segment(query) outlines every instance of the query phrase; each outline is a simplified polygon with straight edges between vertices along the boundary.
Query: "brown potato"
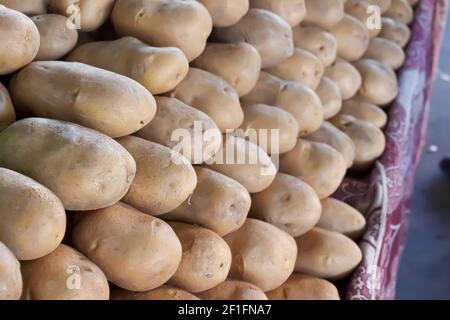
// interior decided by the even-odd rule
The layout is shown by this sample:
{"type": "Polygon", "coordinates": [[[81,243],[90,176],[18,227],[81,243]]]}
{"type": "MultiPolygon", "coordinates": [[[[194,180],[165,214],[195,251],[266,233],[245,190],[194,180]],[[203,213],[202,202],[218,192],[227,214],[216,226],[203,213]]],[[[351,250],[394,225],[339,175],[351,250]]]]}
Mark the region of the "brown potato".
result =
{"type": "Polygon", "coordinates": [[[0,132],[6,128],[12,123],[16,120],[15,110],[12,103],[8,90],[4,87],[2,83],[0,83],[0,132]]]}
{"type": "Polygon", "coordinates": [[[360,74],[356,68],[352,65],[346,61],[342,59],[337,59],[332,65],[325,70],[325,75],[337,84],[340,89],[341,94],[343,101],[351,98],[357,93],[360,88],[362,83],[362,79],[360,74]]]}
{"type": "Polygon", "coordinates": [[[325,76],[323,76],[316,90],[316,92],[321,100],[324,112],[324,119],[327,120],[338,114],[342,107],[342,97],[340,89],[337,83],[329,78],[325,76]]]}
{"type": "Polygon", "coordinates": [[[20,263],[9,249],[0,241],[0,300],[19,300],[21,296],[22,292],[22,278],[20,270],[20,263]]]}
{"type": "Polygon", "coordinates": [[[339,23],[342,19],[344,15],[344,6],[343,1],[339,0],[305,0],[306,6],[306,16],[305,21],[315,24],[323,28],[330,28],[334,26],[339,23]]]}
{"type": "Polygon", "coordinates": [[[47,0],[0,0],[0,5],[3,5],[8,8],[22,12],[26,15],[31,16],[43,14],[47,13],[47,0]]]}
{"type": "Polygon", "coordinates": [[[338,280],[343,278],[353,271],[362,260],[362,254],[360,249],[357,244],[347,237],[339,233],[325,230],[319,228],[315,228],[296,239],[298,250],[298,257],[296,262],[295,271],[301,273],[305,273],[309,275],[325,279],[338,280]]]}
{"type": "Polygon", "coordinates": [[[221,236],[224,236],[239,229],[244,223],[251,206],[251,199],[247,190],[240,184],[236,181],[226,176],[212,170],[201,167],[194,167],[197,175],[198,184],[196,188],[188,200],[184,201],[183,204],[171,212],[162,216],[162,219],[197,224],[209,229],[217,233],[221,236]]]}
{"type": "MultiPolygon", "coordinates": [[[[373,13],[370,9],[371,4],[365,0],[347,0],[345,3],[345,12],[361,21],[366,26],[373,13]]],[[[381,29],[377,28],[368,28],[369,34],[371,38],[379,35],[381,29]]]]}
{"type": "Polygon", "coordinates": [[[49,190],[35,181],[23,175],[7,169],[0,168],[0,241],[9,247],[9,248],[19,260],[31,260],[39,258],[51,252],[56,249],[63,239],[66,228],[66,214],[63,206],[59,199],[49,190]]]}
{"type": "Polygon", "coordinates": [[[398,70],[401,66],[402,67],[405,61],[405,53],[401,46],[392,41],[380,37],[376,37],[371,40],[368,49],[364,55],[364,58],[376,60],[380,61],[394,70],[398,70]]]}
{"type": "Polygon", "coordinates": [[[250,216],[267,222],[274,225],[294,237],[300,236],[314,227],[319,220],[321,213],[321,206],[320,201],[313,188],[298,178],[284,174],[279,173],[270,187],[263,191],[252,195],[252,204],[250,216]]]}
{"type": "Polygon", "coordinates": [[[377,5],[380,9],[381,12],[379,13],[383,14],[390,8],[391,4],[391,0],[366,0],[369,4],[373,5],[377,5]]]}
{"type": "Polygon", "coordinates": [[[214,288],[211,289],[204,292],[198,293],[198,295],[201,299],[208,300],[239,300],[248,301],[269,300],[265,294],[261,289],[254,285],[246,282],[233,280],[226,280],[214,288]]]}
{"type": "Polygon", "coordinates": [[[72,233],[72,241],[75,247],[87,256],[104,271],[109,281],[124,289],[139,292],[144,292],[158,287],[166,283],[175,272],[181,261],[182,248],[179,240],[174,232],[168,224],[158,218],[144,214],[122,203],[118,203],[110,207],[90,212],[77,223],[72,233]]]}
{"type": "Polygon", "coordinates": [[[182,50],[190,62],[198,57],[203,51],[205,47],[207,39],[212,30],[212,19],[207,9],[199,2],[192,0],[155,0],[151,1],[133,0],[116,0],[111,16],[115,29],[120,36],[133,36],[150,45],[158,47],[176,47],[182,50]]]}
{"type": "Polygon", "coordinates": [[[381,129],[386,126],[388,121],[388,117],[385,111],[379,107],[373,104],[366,101],[362,98],[358,96],[344,102],[343,107],[339,114],[348,115],[352,116],[358,119],[371,123],[381,129]]]}
{"type": "Polygon", "coordinates": [[[22,173],[34,179],[54,192],[62,202],[66,210],[92,210],[105,207],[117,202],[127,193],[136,172],[136,165],[131,155],[114,140],[96,131],[73,124],[61,121],[38,118],[29,118],[16,122],[0,133],[0,166],[22,173]]]}
{"type": "Polygon", "coordinates": [[[100,268],[77,251],[65,245],[61,244],[55,251],[39,259],[25,262],[22,263],[23,289],[22,300],[109,300],[109,284],[103,272],[100,268]]]}
{"type": "Polygon", "coordinates": [[[306,13],[306,9],[305,0],[250,0],[250,6],[253,8],[258,8],[267,10],[271,11],[280,16],[287,21],[290,26],[293,27],[297,25],[305,19],[306,13]]]}
{"type": "Polygon", "coordinates": [[[208,43],[204,51],[200,57],[193,61],[192,66],[208,71],[224,79],[232,85],[240,96],[248,94],[255,86],[259,78],[261,67],[261,56],[254,46],[244,42],[238,43],[223,44],[219,43],[208,43]]]}
{"type": "Polygon", "coordinates": [[[408,3],[412,6],[414,6],[418,4],[419,0],[408,0],[408,3]]]}
{"type": "Polygon", "coordinates": [[[230,1],[216,0],[199,0],[208,10],[213,20],[213,25],[216,27],[226,27],[231,26],[235,24],[248,12],[249,8],[249,0],[234,0],[230,1]]]}
{"type": "Polygon", "coordinates": [[[230,277],[237,280],[242,280],[254,284],[266,292],[274,289],[284,283],[293,272],[297,251],[296,243],[292,237],[285,232],[265,222],[253,219],[247,219],[243,227],[235,232],[225,237],[225,240],[230,246],[233,258],[230,273],[230,277]]]}
{"type": "Polygon", "coordinates": [[[197,182],[195,171],[187,159],[180,154],[164,146],[137,137],[129,136],[117,140],[124,148],[128,150],[135,160],[137,164],[137,169],[136,176],[129,191],[123,199],[124,202],[148,214],[155,215],[160,215],[175,209],[184,202],[195,189],[197,182]]]}
{"type": "Polygon", "coordinates": [[[97,130],[114,138],[129,135],[139,130],[153,119],[156,111],[156,103],[153,97],[145,88],[135,81],[121,75],[87,65],[73,62],[53,61],[42,61],[31,63],[14,76],[9,87],[14,106],[21,113],[73,122],[97,130]]]}
{"type": "Polygon", "coordinates": [[[158,288],[145,292],[134,292],[128,291],[118,288],[112,289],[111,294],[111,300],[161,300],[165,301],[178,300],[199,300],[199,298],[186,291],[176,288],[164,285],[158,288]]]}
{"type": "Polygon", "coordinates": [[[409,41],[411,37],[411,31],[407,25],[400,21],[395,20],[391,18],[383,17],[382,20],[382,28],[379,36],[386,39],[390,40],[396,43],[402,47],[405,47],[409,41]]]}
{"type": "Polygon", "coordinates": [[[249,10],[247,14],[235,25],[225,28],[218,28],[213,31],[213,40],[220,42],[233,43],[246,42],[254,46],[260,54],[262,59],[262,67],[266,68],[274,66],[292,55],[294,48],[292,31],[288,23],[278,15],[266,10],[253,8],[249,10]]]}
{"type": "Polygon", "coordinates": [[[244,116],[240,103],[238,94],[230,84],[221,78],[209,72],[195,68],[190,68],[187,76],[170,94],[171,97],[178,99],[186,104],[202,111],[212,118],[222,132],[224,133],[229,129],[236,129],[242,124],[244,116]]]}
{"type": "Polygon", "coordinates": [[[408,0],[392,0],[392,3],[388,10],[384,13],[385,16],[396,20],[399,21],[408,25],[412,23],[414,18],[414,12],[411,5],[409,4],[408,0]]]}

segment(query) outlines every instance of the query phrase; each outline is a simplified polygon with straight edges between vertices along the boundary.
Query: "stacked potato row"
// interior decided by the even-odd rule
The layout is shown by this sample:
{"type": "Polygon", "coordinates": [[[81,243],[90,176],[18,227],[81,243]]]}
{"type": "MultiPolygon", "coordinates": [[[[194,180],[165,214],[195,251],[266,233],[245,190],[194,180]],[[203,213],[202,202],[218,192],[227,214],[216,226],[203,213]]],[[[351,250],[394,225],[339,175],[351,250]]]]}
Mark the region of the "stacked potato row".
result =
{"type": "MultiPolygon", "coordinates": [[[[399,0],[115,0],[81,0],[78,8],[73,1],[0,0],[0,55],[0,136],[0,299],[339,299],[338,291],[331,281],[342,279],[358,265],[362,257],[356,242],[366,228],[363,215],[332,197],[348,170],[356,171],[368,170],[384,151],[385,139],[382,130],[388,121],[384,110],[399,93],[395,71],[403,65],[415,1],[399,0]],[[220,134],[199,141],[203,154],[179,152],[172,135],[179,128],[193,133],[198,122],[203,133],[212,130],[220,134]],[[221,135],[236,129],[279,130],[279,142],[266,144],[236,135],[221,135]],[[219,161],[229,151],[244,158],[257,154],[256,164],[233,164],[219,161]],[[371,5],[377,5],[383,14],[382,29],[367,28],[371,5]],[[279,171],[272,158],[279,155],[279,171]],[[79,10],[82,19],[72,19],[79,10]]],[[[185,147],[191,151],[198,147],[198,141],[185,147]]]]}

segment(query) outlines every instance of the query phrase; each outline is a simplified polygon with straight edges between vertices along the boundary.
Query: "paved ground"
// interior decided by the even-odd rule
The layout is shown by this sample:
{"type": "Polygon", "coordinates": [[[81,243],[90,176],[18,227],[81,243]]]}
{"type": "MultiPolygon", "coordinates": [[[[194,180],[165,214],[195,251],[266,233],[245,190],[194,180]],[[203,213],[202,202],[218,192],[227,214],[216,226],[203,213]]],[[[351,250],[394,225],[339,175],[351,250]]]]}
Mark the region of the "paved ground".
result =
{"type": "Polygon", "coordinates": [[[407,246],[400,267],[397,291],[397,299],[450,299],[450,181],[440,172],[439,165],[441,158],[450,153],[450,18],[449,18],[441,56],[440,68],[433,91],[432,108],[429,126],[428,139],[428,146],[437,146],[438,151],[434,153],[427,150],[424,154],[416,178],[416,186],[410,223],[407,246]]]}

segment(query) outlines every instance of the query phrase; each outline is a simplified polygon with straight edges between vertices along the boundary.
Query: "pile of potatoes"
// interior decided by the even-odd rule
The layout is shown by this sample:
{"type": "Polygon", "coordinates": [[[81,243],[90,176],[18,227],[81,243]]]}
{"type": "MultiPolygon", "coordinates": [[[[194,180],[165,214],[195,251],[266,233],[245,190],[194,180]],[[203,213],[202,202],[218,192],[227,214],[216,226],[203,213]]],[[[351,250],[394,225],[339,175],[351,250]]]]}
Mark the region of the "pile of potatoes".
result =
{"type": "MultiPolygon", "coordinates": [[[[363,256],[356,242],[367,227],[364,216],[352,207],[332,197],[348,172],[366,172],[383,153],[386,145],[383,129],[389,120],[385,111],[398,94],[397,70],[404,64],[415,0],[0,0],[0,299],[179,300],[213,299],[266,300],[341,299],[333,281],[344,279],[357,267],[363,256]],[[203,132],[212,131],[219,133],[199,142],[205,151],[200,158],[194,152],[181,153],[172,137],[177,128],[193,132],[197,123],[201,123],[203,132]],[[279,130],[279,142],[266,144],[228,133],[238,130],[279,130]],[[377,4],[382,14],[381,29],[367,28],[368,8],[377,4]],[[258,155],[256,164],[233,164],[219,161],[228,151],[245,158],[258,155]]],[[[185,148],[194,151],[198,142],[185,148]]]]}

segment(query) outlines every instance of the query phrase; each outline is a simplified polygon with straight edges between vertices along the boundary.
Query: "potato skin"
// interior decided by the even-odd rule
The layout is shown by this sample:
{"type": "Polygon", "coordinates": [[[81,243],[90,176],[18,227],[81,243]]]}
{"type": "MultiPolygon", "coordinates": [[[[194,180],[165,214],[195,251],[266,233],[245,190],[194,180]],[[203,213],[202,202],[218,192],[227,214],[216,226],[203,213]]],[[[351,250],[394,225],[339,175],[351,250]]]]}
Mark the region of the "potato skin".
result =
{"type": "Polygon", "coordinates": [[[248,12],[249,8],[249,0],[235,0],[231,1],[215,0],[199,0],[208,10],[213,20],[214,27],[226,27],[231,26],[235,24],[248,12]]]}
{"type": "Polygon", "coordinates": [[[59,199],[49,190],[35,181],[19,173],[4,168],[0,168],[0,241],[6,244],[19,260],[31,260],[39,258],[55,250],[61,242],[64,236],[66,228],[66,214],[63,206],[59,199]]]}
{"type": "Polygon", "coordinates": [[[0,75],[3,75],[11,73],[21,68],[29,63],[34,59],[38,52],[40,43],[40,38],[38,29],[32,20],[19,11],[13,10],[0,6],[0,75]]]}
{"type": "Polygon", "coordinates": [[[108,206],[120,200],[127,192],[135,175],[136,165],[131,155],[114,140],[96,131],[73,124],[61,121],[39,118],[28,118],[16,122],[0,133],[0,166],[19,172],[34,179],[54,192],[62,202],[66,210],[92,210],[108,206]]]}
{"type": "Polygon", "coordinates": [[[339,233],[325,230],[319,228],[315,228],[307,233],[295,239],[298,247],[298,257],[295,268],[295,272],[304,273],[321,278],[333,280],[338,280],[343,278],[356,268],[362,259],[362,254],[360,249],[357,244],[347,237],[339,233]]]}
{"type": "Polygon", "coordinates": [[[136,82],[126,77],[104,70],[87,65],[74,62],[52,61],[42,61],[32,63],[15,75],[10,84],[10,91],[15,107],[25,114],[29,113],[41,117],[47,117],[76,123],[96,130],[115,138],[131,134],[139,130],[153,119],[156,111],[156,103],[152,95],[142,86],[136,82]]]}
{"type": "Polygon", "coordinates": [[[164,301],[179,300],[201,300],[195,296],[190,293],[180,289],[169,286],[164,285],[160,287],[146,292],[134,292],[128,291],[118,288],[112,289],[111,294],[111,300],[160,300],[164,301]]]}
{"type": "Polygon", "coordinates": [[[296,26],[305,19],[306,13],[306,9],[305,0],[250,0],[250,6],[253,8],[258,8],[267,10],[273,12],[281,17],[288,22],[288,24],[292,27],[296,26]]]}
{"type": "Polygon", "coordinates": [[[28,16],[32,16],[37,15],[44,14],[48,11],[46,5],[47,0],[0,0],[0,5],[4,5],[6,7],[10,9],[16,10],[21,12],[28,16]]]}
{"type": "Polygon", "coordinates": [[[169,223],[182,244],[182,256],[181,261],[177,270],[168,283],[192,293],[196,293],[211,289],[226,280],[231,266],[231,251],[226,242],[216,233],[205,228],[193,225],[175,222],[169,223]]]}
{"type": "Polygon", "coordinates": [[[330,28],[334,26],[339,23],[342,19],[344,15],[344,6],[343,1],[339,0],[305,0],[306,8],[306,16],[305,21],[315,24],[323,28],[330,28]]]}
{"type": "Polygon", "coordinates": [[[0,132],[10,125],[11,123],[15,122],[16,118],[15,112],[8,90],[2,85],[4,84],[0,83],[0,132]]]}
{"type": "Polygon", "coordinates": [[[109,300],[109,285],[104,273],[100,268],[80,253],[74,249],[65,245],[61,244],[55,251],[39,259],[25,262],[22,263],[23,289],[22,300],[109,300]],[[82,283],[80,289],[71,290],[69,284],[76,288],[77,282],[75,279],[78,277],[82,283]]]}
{"type": "Polygon", "coordinates": [[[343,107],[338,115],[349,115],[354,117],[357,119],[371,123],[381,129],[385,127],[388,121],[388,117],[385,111],[379,107],[373,104],[366,101],[362,98],[358,96],[353,98],[345,101],[344,100],[343,107]]]}
{"type": "Polygon", "coordinates": [[[338,58],[332,65],[325,70],[325,75],[332,80],[339,86],[341,93],[342,98],[344,101],[353,97],[357,93],[360,88],[362,84],[362,79],[361,75],[357,69],[353,65],[342,59],[338,58]]]}
{"type": "Polygon", "coordinates": [[[262,301],[269,300],[265,294],[261,289],[254,285],[246,282],[233,280],[227,280],[212,289],[196,294],[201,298],[205,300],[231,300],[254,301],[262,301]]]}
{"type": "Polygon", "coordinates": [[[235,231],[243,225],[247,217],[251,204],[251,199],[247,190],[238,182],[226,176],[212,170],[201,167],[194,167],[197,175],[197,185],[192,195],[177,208],[171,212],[162,216],[163,219],[201,225],[217,233],[221,236],[225,236],[230,233],[235,231]]]}
{"type": "Polygon", "coordinates": [[[181,260],[182,248],[177,236],[168,224],[157,218],[143,213],[122,203],[118,203],[110,207],[91,212],[75,225],[72,235],[72,240],[76,248],[95,262],[105,273],[109,281],[126,290],[140,292],[144,292],[158,287],[166,283],[175,272],[181,260]]]}
{"type": "Polygon", "coordinates": [[[155,0],[151,1],[135,0],[116,0],[114,8],[111,15],[111,18],[117,33],[121,36],[133,36],[150,45],[158,47],[176,47],[182,50],[190,62],[198,57],[203,51],[205,47],[207,39],[212,30],[212,19],[206,8],[199,2],[192,0],[155,0]]]}
{"type": "Polygon", "coordinates": [[[383,14],[388,10],[391,5],[391,0],[366,0],[369,4],[373,5],[377,5],[381,10],[381,14],[383,14]]]}
{"type": "Polygon", "coordinates": [[[402,47],[402,48],[406,46],[409,41],[411,37],[411,31],[407,25],[400,21],[395,20],[387,17],[382,17],[382,28],[379,36],[386,39],[390,40],[396,43],[402,47]]]}
{"type": "Polygon", "coordinates": [[[145,87],[153,94],[161,94],[169,91],[173,89],[186,77],[189,67],[188,61],[186,57],[180,49],[173,47],[167,47],[161,48],[148,46],[144,42],[132,37],[125,37],[112,41],[89,42],[80,46],[73,50],[67,58],[68,61],[73,61],[87,64],[123,75],[135,80],[145,87]]]}
{"type": "Polygon", "coordinates": [[[129,191],[123,199],[124,202],[148,214],[155,215],[160,215],[175,209],[184,202],[195,189],[197,182],[196,174],[193,168],[186,158],[166,147],[134,136],[129,136],[117,140],[133,157],[137,164],[138,171],[129,191]]]}
{"type": "Polygon", "coordinates": [[[364,55],[364,58],[370,59],[377,60],[385,64],[394,70],[398,70],[401,66],[402,67],[405,61],[405,53],[401,46],[400,46],[394,42],[380,37],[375,38],[371,39],[368,49],[364,55]]]}
{"type": "Polygon", "coordinates": [[[294,237],[300,236],[314,227],[319,220],[321,213],[321,206],[320,201],[314,189],[298,178],[285,174],[279,173],[272,184],[266,190],[252,195],[252,204],[250,216],[265,221],[274,225],[294,237]]]}
{"type": "MultiPolygon", "coordinates": [[[[369,7],[371,5],[368,1],[362,0],[364,1],[358,0],[347,0],[344,5],[346,13],[356,18],[360,21],[365,25],[366,25],[371,15],[371,14],[368,13],[369,7]]],[[[368,30],[369,32],[369,36],[372,38],[378,36],[381,30],[377,28],[373,28],[368,30]]]]}
{"type": "Polygon", "coordinates": [[[259,77],[262,63],[260,54],[253,46],[244,42],[239,43],[232,43],[228,44],[216,43],[208,43],[204,51],[200,57],[193,61],[192,66],[205,70],[222,78],[232,85],[240,96],[248,94],[255,86],[259,77]]]}
{"type": "Polygon", "coordinates": [[[327,120],[338,114],[342,107],[342,97],[340,89],[337,83],[329,78],[325,76],[323,76],[316,90],[316,92],[321,100],[324,111],[324,119],[327,120]]]}
{"type": "Polygon", "coordinates": [[[391,6],[389,8],[384,14],[384,16],[397,20],[408,25],[412,23],[414,19],[414,12],[412,6],[409,4],[408,0],[392,0],[391,6]]]}
{"type": "Polygon", "coordinates": [[[284,283],[293,272],[297,251],[296,243],[292,237],[285,232],[265,222],[253,219],[247,219],[242,228],[224,238],[231,248],[233,258],[230,273],[230,277],[237,280],[242,280],[254,284],[266,292],[274,289],[284,283]]]}
{"type": "Polygon", "coordinates": [[[0,289],[0,300],[19,300],[22,292],[22,278],[20,270],[20,263],[9,249],[0,241],[0,289]]]}

